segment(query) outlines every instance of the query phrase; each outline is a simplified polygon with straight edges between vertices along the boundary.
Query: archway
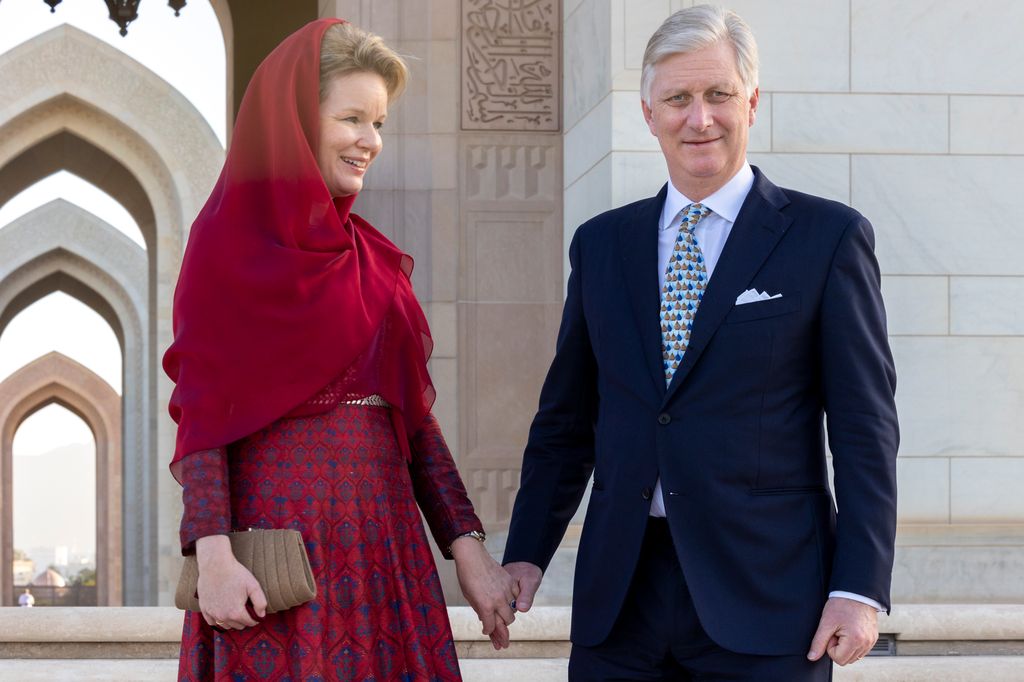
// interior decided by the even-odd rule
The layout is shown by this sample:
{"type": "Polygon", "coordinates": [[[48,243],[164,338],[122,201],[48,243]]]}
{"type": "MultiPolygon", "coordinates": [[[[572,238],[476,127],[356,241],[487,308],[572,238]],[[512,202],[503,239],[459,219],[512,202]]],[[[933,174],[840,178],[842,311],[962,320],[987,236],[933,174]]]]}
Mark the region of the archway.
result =
{"type": "Polygon", "coordinates": [[[71,294],[100,311],[98,298],[89,301],[89,289],[114,308],[122,321],[125,376],[125,444],[134,454],[124,461],[125,508],[132,510],[125,531],[125,603],[154,604],[172,594],[179,498],[165,468],[174,444],[174,427],[166,413],[170,384],[158,381],[159,353],[171,340],[170,304],[188,227],[212,187],[223,160],[223,150],[209,126],[191,104],[159,78],[118,51],[80,31],[64,25],[36,37],[0,56],[0,77],[5,87],[5,114],[0,113],[0,183],[6,198],[58,170],[68,169],[118,200],[132,215],[147,241],[141,277],[97,259],[94,251],[77,239],[63,243],[63,248],[36,254],[31,268],[19,251],[0,250],[0,280],[4,299],[0,312],[25,306],[43,291],[89,285],[71,294]],[[49,64],[45,83],[38,78],[39,62],[49,64]],[[18,282],[7,280],[19,267],[18,282]]]}
{"type": "Polygon", "coordinates": [[[96,442],[97,520],[97,598],[100,605],[121,605],[123,601],[122,580],[122,459],[120,398],[104,380],[87,368],[59,353],[50,353],[27,365],[0,383],[0,590],[0,605],[13,605],[13,558],[12,455],[14,435],[21,423],[33,413],[53,403],[59,404],[80,417],[92,430],[96,442]]]}

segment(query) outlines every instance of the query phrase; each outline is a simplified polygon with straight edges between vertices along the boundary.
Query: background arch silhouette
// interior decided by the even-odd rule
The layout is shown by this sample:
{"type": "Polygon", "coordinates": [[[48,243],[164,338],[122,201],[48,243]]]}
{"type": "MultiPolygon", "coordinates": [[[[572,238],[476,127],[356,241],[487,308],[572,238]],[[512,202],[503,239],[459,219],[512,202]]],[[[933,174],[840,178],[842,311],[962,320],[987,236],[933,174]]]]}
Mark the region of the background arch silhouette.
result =
{"type": "Polygon", "coordinates": [[[53,403],[59,404],[83,419],[93,433],[96,444],[96,485],[97,597],[99,605],[119,605],[123,604],[122,478],[121,409],[119,396],[103,379],[84,366],[59,353],[52,352],[31,362],[0,383],[0,522],[0,605],[13,606],[13,559],[12,453],[14,436],[21,423],[35,412],[53,403]]]}

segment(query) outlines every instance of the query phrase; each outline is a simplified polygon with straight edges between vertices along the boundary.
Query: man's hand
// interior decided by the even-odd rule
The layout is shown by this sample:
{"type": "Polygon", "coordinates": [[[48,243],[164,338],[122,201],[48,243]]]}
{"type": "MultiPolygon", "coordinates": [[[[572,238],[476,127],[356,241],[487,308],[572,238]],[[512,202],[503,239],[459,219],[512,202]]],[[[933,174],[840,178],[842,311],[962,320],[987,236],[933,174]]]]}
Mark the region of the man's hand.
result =
{"type": "Polygon", "coordinates": [[[817,661],[827,652],[831,659],[840,666],[844,666],[865,656],[878,639],[877,612],[872,606],[853,600],[837,597],[827,599],[817,631],[814,636],[807,656],[809,660],[817,661]]]}
{"type": "Polygon", "coordinates": [[[512,562],[504,565],[505,570],[518,582],[519,592],[516,602],[518,612],[526,612],[531,608],[534,597],[542,579],[543,573],[539,567],[529,562],[512,562]]]}

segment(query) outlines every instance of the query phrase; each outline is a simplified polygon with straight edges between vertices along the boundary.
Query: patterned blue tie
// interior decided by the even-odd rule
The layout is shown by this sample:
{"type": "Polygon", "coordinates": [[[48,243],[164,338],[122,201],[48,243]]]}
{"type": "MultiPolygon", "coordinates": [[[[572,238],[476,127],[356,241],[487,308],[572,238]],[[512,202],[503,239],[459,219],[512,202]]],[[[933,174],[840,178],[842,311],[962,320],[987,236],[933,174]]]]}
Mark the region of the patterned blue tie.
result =
{"type": "Polygon", "coordinates": [[[699,203],[694,203],[680,211],[682,218],[677,239],[666,270],[665,282],[661,294],[660,314],[662,335],[663,366],[667,386],[682,362],[689,341],[694,320],[708,280],[703,256],[694,234],[695,225],[711,211],[699,203]]]}

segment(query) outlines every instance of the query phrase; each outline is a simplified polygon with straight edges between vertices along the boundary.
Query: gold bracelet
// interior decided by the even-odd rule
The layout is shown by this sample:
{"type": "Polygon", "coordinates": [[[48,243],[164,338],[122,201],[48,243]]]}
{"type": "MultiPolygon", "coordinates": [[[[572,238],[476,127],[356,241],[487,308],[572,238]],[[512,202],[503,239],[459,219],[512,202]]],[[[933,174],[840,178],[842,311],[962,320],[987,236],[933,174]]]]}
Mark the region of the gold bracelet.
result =
{"type": "Polygon", "coordinates": [[[464,537],[471,537],[477,540],[482,544],[484,544],[486,539],[486,533],[478,530],[474,530],[459,535],[453,539],[448,548],[448,554],[452,554],[452,547],[455,541],[464,537]]]}

